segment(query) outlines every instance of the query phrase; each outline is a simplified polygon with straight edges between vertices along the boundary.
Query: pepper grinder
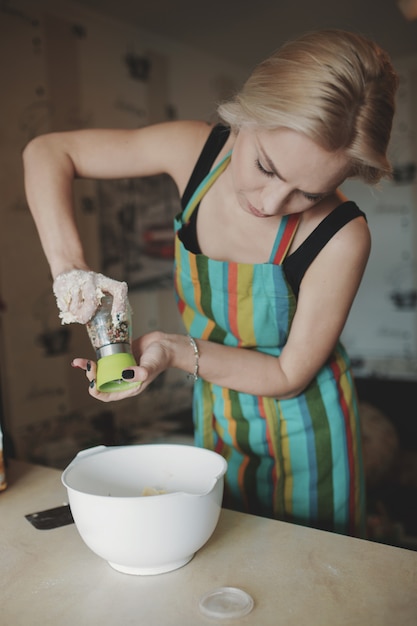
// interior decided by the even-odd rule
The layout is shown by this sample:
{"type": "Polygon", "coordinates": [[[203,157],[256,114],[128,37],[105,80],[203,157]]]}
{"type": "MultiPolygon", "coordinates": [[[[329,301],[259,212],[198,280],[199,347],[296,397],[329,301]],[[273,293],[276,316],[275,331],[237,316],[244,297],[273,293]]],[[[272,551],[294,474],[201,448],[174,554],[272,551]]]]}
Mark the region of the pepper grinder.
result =
{"type": "Polygon", "coordinates": [[[113,299],[111,295],[105,294],[95,314],[86,325],[90,341],[96,352],[97,364],[96,386],[100,392],[111,392],[120,391],[139,386],[139,382],[127,382],[122,379],[122,370],[136,365],[131,348],[132,327],[131,322],[131,310],[128,302],[126,317],[114,320],[112,316],[112,305],[113,299]]]}

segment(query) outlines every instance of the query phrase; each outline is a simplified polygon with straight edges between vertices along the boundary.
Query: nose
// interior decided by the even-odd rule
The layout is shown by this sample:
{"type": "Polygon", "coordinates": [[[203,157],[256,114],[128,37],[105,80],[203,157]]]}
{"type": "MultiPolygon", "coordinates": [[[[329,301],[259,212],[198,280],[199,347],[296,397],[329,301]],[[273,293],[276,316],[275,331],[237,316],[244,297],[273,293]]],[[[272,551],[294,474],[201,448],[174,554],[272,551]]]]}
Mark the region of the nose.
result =
{"type": "Polygon", "coordinates": [[[262,212],[266,215],[271,216],[280,212],[281,209],[288,203],[291,192],[288,185],[287,185],[282,181],[276,180],[272,185],[265,187],[262,196],[262,212]]]}

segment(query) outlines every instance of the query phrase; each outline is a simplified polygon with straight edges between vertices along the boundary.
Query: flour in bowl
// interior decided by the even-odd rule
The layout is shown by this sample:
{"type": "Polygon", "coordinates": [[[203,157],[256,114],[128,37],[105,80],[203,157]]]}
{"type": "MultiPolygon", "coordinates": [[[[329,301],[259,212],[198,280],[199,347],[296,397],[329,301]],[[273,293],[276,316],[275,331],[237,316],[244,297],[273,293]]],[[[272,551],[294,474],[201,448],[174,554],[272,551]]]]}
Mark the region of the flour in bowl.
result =
{"type": "Polygon", "coordinates": [[[141,496],[150,496],[166,494],[167,492],[166,490],[153,487],[145,487],[142,491],[141,496]]]}

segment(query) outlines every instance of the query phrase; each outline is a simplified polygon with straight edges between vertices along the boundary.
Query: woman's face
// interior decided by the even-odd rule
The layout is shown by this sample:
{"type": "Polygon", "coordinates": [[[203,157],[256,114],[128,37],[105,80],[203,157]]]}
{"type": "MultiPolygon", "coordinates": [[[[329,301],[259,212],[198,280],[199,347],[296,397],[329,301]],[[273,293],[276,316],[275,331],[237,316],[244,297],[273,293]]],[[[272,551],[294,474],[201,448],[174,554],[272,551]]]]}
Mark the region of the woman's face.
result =
{"type": "Polygon", "coordinates": [[[231,172],[235,191],[241,208],[246,212],[261,218],[302,212],[310,209],[324,198],[332,194],[348,175],[349,161],[343,152],[327,152],[303,134],[284,128],[273,130],[248,129],[244,128],[238,132],[234,145],[231,163],[231,172]]]}

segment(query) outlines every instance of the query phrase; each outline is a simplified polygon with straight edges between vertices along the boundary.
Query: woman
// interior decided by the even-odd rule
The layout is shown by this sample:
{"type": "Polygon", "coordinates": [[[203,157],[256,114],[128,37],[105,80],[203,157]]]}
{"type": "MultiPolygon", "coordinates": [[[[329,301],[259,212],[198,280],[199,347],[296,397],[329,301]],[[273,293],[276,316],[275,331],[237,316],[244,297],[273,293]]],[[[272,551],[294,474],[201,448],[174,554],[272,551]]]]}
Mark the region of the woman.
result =
{"type": "Polygon", "coordinates": [[[361,280],[370,251],[370,235],[364,214],[340,193],[339,186],[349,176],[374,184],[391,171],[386,155],[392,122],[397,78],[388,56],[373,42],[350,32],[331,30],[308,34],[286,45],[258,67],[234,99],[218,108],[224,125],[211,126],[200,122],[174,122],[133,130],[87,130],[46,135],[30,142],[24,154],[27,197],[54,280],[54,289],[63,322],[87,322],[105,290],[115,294],[115,315],[123,316],[126,286],[89,270],[74,219],[70,188],[75,177],[122,178],[167,173],[174,179],[182,198],[183,211],[176,219],[175,290],[188,336],[153,331],[133,341],[137,366],[123,372],[124,379],[141,383],[140,387],[123,393],[102,394],[94,387],[96,364],[78,357],[72,364],[86,370],[92,396],[107,402],[143,392],[160,373],[173,366],[191,374],[195,380],[193,408],[197,445],[218,450],[228,461],[224,506],[357,536],[364,536],[365,500],[358,409],[349,360],[339,339],[361,280]]]}

